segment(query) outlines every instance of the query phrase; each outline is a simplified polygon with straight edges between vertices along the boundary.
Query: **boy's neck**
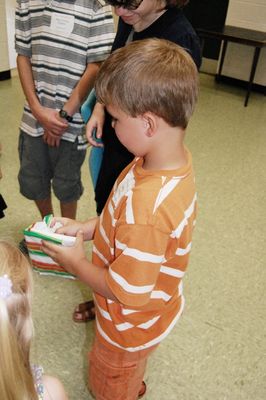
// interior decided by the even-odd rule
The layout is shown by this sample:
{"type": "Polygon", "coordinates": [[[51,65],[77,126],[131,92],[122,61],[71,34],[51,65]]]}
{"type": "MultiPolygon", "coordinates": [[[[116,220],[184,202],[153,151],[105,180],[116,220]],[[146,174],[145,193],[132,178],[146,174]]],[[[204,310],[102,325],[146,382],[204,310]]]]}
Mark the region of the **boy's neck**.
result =
{"type": "Polygon", "coordinates": [[[173,131],[162,135],[160,139],[161,143],[157,142],[143,158],[144,158],[143,168],[147,170],[176,170],[186,165],[188,160],[184,144],[183,145],[183,140],[185,132],[181,130],[176,135],[173,131]]]}

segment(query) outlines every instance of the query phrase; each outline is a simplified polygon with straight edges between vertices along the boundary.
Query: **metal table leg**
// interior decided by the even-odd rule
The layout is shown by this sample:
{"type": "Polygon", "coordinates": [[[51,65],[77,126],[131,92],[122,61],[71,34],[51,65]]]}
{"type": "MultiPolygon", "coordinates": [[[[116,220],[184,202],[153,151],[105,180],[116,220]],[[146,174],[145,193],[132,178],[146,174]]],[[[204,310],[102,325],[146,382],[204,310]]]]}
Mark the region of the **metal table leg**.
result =
{"type": "Polygon", "coordinates": [[[220,61],[218,73],[217,77],[219,81],[221,75],[224,62],[226,52],[227,48],[228,41],[225,39],[224,41],[223,39],[222,46],[221,59],[220,61]]]}
{"type": "Polygon", "coordinates": [[[244,105],[245,107],[248,105],[248,101],[250,96],[250,94],[252,87],[253,82],[256,70],[259,57],[261,48],[260,47],[256,47],[254,51],[253,61],[252,64],[250,76],[248,85],[247,92],[244,105]]]}

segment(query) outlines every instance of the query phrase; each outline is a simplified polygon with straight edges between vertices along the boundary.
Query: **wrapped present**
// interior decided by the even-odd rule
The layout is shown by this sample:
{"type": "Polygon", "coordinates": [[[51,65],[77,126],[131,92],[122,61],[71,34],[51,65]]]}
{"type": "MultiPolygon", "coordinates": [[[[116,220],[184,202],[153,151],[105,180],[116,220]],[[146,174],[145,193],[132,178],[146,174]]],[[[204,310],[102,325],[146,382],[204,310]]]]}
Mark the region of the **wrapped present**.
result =
{"type": "Polygon", "coordinates": [[[41,244],[42,240],[50,241],[56,244],[64,246],[73,246],[75,242],[76,238],[75,237],[59,234],[55,232],[61,225],[60,223],[56,223],[52,228],[50,226],[53,216],[49,215],[44,217],[43,221],[34,223],[32,224],[23,231],[31,262],[34,270],[38,271],[39,273],[47,275],[51,275],[62,276],[62,277],[75,279],[75,276],[67,272],[63,267],[59,265],[51,258],[41,250],[41,244]]]}

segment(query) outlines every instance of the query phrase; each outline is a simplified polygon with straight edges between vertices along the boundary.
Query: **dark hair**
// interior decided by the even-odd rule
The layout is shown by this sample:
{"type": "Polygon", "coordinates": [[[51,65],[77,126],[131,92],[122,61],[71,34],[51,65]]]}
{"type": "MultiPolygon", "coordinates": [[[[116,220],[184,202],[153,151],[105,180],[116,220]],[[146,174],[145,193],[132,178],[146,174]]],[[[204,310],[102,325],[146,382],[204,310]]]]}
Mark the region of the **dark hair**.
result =
{"type": "Polygon", "coordinates": [[[165,0],[167,10],[169,8],[175,8],[173,7],[182,8],[188,4],[189,0],[165,0]]]}
{"type": "Polygon", "coordinates": [[[144,0],[106,0],[106,2],[114,7],[122,7],[129,10],[134,10],[138,8],[142,2],[144,0]]]}
{"type": "MultiPolygon", "coordinates": [[[[143,0],[106,0],[107,3],[115,7],[123,7],[126,9],[133,10],[138,8],[139,7],[143,0]]],[[[164,0],[165,4],[165,9],[174,8],[182,8],[190,1],[188,0],[164,0]]],[[[158,3],[163,1],[158,0],[158,3]]]]}
{"type": "Polygon", "coordinates": [[[181,47],[169,41],[153,38],[155,39],[145,39],[131,42],[126,46],[113,52],[102,65],[98,74],[95,85],[97,100],[106,106],[113,105],[121,109],[128,115],[135,117],[142,115],[146,112],[151,112],[162,118],[171,126],[186,127],[193,112],[197,97],[198,89],[198,74],[196,66],[189,54],[181,47]]]}

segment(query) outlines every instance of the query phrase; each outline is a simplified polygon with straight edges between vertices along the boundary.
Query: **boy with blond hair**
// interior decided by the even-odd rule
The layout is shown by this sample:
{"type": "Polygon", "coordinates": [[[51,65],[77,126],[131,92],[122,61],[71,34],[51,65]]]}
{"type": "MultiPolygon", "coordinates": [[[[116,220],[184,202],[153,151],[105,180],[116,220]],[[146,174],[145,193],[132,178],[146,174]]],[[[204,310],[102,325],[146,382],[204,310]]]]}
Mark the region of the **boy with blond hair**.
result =
{"type": "Polygon", "coordinates": [[[183,143],[186,129],[197,99],[198,87],[198,74],[195,64],[185,50],[173,43],[158,39],[149,39],[133,42],[111,54],[101,67],[96,83],[97,100],[104,104],[113,119],[113,126],[119,139],[136,157],[118,178],[101,215],[83,222],[62,218],[54,218],[64,225],[57,232],[77,236],[75,247],[65,248],[45,242],[42,249],[78,278],[93,289],[96,308],[96,338],[89,356],[89,378],[91,391],[97,400],[135,400],[146,392],[146,386],[143,380],[147,358],[163,339],[170,333],[183,311],[184,301],[182,280],[188,264],[197,205],[191,155],[183,143]],[[94,240],[92,263],[86,259],[83,240],[94,240]]]}

